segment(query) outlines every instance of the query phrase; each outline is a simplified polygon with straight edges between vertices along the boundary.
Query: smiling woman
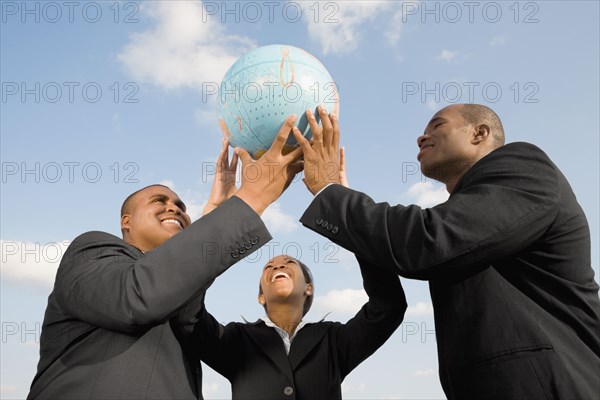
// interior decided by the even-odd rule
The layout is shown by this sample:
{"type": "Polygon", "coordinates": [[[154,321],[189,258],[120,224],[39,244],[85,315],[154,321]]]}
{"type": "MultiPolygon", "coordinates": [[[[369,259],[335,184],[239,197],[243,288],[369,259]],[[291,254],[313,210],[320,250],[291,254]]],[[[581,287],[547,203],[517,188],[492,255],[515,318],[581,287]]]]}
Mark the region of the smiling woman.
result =
{"type": "MultiPolygon", "coordinates": [[[[402,322],[407,304],[398,276],[389,270],[383,270],[358,257],[364,288],[370,299],[347,324],[322,320],[313,324],[302,319],[311,306],[315,288],[310,269],[300,261],[287,255],[280,255],[270,260],[264,267],[260,277],[258,300],[268,314],[253,323],[232,322],[226,325],[220,323],[203,307],[197,315],[193,334],[183,339],[186,347],[199,351],[189,355],[198,358],[230,381],[232,389],[232,399],[279,399],[291,396],[296,399],[341,399],[341,383],[352,370],[384,344],[402,322]]],[[[218,167],[214,178],[210,196],[204,211],[207,216],[221,208],[225,200],[236,193],[235,185],[236,157],[229,162],[228,142],[224,141],[217,163],[218,167]]],[[[345,182],[345,174],[340,173],[341,180],[345,182]]]]}
{"type": "Polygon", "coordinates": [[[203,308],[199,316],[198,330],[190,340],[196,340],[199,345],[201,360],[228,379],[232,386],[232,399],[252,398],[271,399],[294,395],[296,399],[311,399],[316,398],[341,399],[341,383],[351,371],[383,345],[401,323],[407,306],[403,291],[397,275],[375,269],[365,260],[358,257],[365,290],[370,299],[354,317],[346,323],[323,321],[312,323],[302,319],[311,306],[314,293],[314,283],[309,268],[300,261],[287,255],[280,255],[269,261],[264,267],[260,278],[258,301],[265,309],[267,315],[252,323],[231,322],[225,326],[221,324],[203,308]]]}
{"type": "MultiPolygon", "coordinates": [[[[286,309],[283,313],[278,310],[283,306],[289,305],[300,312],[299,320],[310,310],[314,297],[313,279],[310,270],[305,264],[298,260],[291,257],[282,255],[274,258],[264,267],[259,286],[259,303],[263,305],[267,314],[272,321],[279,314],[289,315],[286,309]],[[268,309],[268,304],[271,304],[271,310],[268,309]]],[[[287,329],[278,324],[284,330],[292,330],[287,334],[292,335],[296,325],[282,324],[291,327],[287,329]]]]}

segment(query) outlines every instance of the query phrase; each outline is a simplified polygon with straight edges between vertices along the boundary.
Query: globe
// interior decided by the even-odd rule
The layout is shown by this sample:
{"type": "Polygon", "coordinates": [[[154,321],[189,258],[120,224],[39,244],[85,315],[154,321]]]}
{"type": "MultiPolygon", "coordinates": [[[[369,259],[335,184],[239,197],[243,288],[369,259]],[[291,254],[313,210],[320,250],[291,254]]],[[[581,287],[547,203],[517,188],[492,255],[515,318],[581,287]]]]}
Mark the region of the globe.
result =
{"type": "MultiPolygon", "coordinates": [[[[285,120],[290,115],[295,113],[298,117],[296,124],[302,134],[308,139],[313,137],[304,111],[311,108],[320,123],[316,108],[320,103],[329,112],[339,113],[339,99],[337,87],[328,71],[318,59],[303,49],[288,45],[273,44],[256,48],[240,57],[227,71],[219,87],[217,106],[221,125],[225,127],[230,145],[246,149],[256,160],[269,148],[285,120]]],[[[299,145],[291,134],[284,147],[284,153],[292,150],[299,145]]]]}

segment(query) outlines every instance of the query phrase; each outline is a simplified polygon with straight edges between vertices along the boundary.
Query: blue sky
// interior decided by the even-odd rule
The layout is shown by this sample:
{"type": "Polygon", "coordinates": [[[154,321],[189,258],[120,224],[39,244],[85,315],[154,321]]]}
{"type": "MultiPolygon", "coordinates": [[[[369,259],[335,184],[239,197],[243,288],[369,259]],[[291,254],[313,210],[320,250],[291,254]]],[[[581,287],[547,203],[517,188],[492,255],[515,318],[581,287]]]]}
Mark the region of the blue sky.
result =
{"type": "MultiPolygon", "coordinates": [[[[1,157],[2,165],[1,216],[2,266],[0,304],[2,326],[0,392],[3,399],[25,398],[38,361],[40,327],[59,259],[71,239],[88,230],[102,230],[120,236],[118,212],[123,198],[140,187],[157,182],[169,183],[188,205],[193,219],[197,219],[210,191],[214,161],[221,145],[214,97],[201,90],[219,81],[230,65],[247,50],[279,42],[303,48],[322,60],[339,87],[342,144],[346,147],[350,185],[379,201],[432,206],[448,197],[443,187],[418,173],[416,139],[434,112],[447,104],[459,102],[487,103],[503,120],[508,142],[529,141],[543,148],[567,176],[589,220],[592,237],[592,264],[598,281],[599,189],[599,5],[598,1],[450,2],[380,1],[234,2],[166,1],[26,2],[1,0],[1,157]]],[[[216,281],[207,294],[207,308],[221,321],[253,320],[263,314],[255,293],[261,266],[272,256],[286,252],[311,266],[316,282],[316,301],[307,318],[315,320],[330,312],[327,319],[347,321],[366,300],[353,256],[297,223],[312,197],[299,180],[263,215],[275,239],[250,259],[237,264],[216,281]]],[[[403,280],[409,304],[405,322],[383,348],[349,375],[343,386],[344,398],[444,399],[438,380],[436,350],[430,296],[425,282],[403,280]]],[[[203,389],[206,398],[229,398],[229,383],[206,368],[203,389]]]]}

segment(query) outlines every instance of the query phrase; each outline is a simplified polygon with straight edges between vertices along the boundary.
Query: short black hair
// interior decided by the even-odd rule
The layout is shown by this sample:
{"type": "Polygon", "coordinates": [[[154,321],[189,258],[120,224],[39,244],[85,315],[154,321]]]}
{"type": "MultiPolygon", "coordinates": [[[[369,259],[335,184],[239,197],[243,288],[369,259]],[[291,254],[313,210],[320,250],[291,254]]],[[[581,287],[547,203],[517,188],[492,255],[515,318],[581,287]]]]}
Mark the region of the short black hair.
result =
{"type": "Polygon", "coordinates": [[[474,125],[478,125],[483,123],[489,125],[490,127],[494,142],[494,148],[497,148],[505,144],[505,136],[502,123],[498,115],[490,108],[484,105],[476,104],[462,104],[462,107],[459,108],[459,112],[463,117],[466,123],[474,125]]]}
{"type": "Polygon", "coordinates": [[[130,214],[133,201],[134,197],[139,193],[151,187],[155,187],[158,186],[166,188],[170,190],[172,190],[170,188],[164,185],[160,184],[152,184],[147,186],[146,186],[134,192],[127,197],[124,201],[121,208],[121,217],[126,214],[130,214]]]}
{"type": "MultiPolygon", "coordinates": [[[[300,267],[303,273],[305,279],[305,283],[309,283],[311,284],[314,282],[312,274],[308,266],[307,267],[304,263],[297,259],[292,257],[288,257],[296,261],[300,267]]],[[[312,305],[314,298],[314,287],[310,295],[307,296],[304,303],[302,316],[306,315],[310,309],[312,305]]],[[[259,280],[259,296],[263,294],[263,288],[259,280]]],[[[266,302],[263,306],[267,312],[267,307],[266,302]]]]}

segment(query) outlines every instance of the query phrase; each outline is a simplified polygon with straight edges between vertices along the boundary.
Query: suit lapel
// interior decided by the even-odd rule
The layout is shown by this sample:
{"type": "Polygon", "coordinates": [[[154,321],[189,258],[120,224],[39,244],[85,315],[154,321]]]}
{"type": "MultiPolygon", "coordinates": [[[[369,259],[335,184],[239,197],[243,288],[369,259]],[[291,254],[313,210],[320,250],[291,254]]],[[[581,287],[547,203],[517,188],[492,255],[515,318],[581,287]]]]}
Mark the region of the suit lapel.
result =
{"type": "Polygon", "coordinates": [[[297,334],[292,342],[288,358],[292,368],[292,370],[295,370],[320,342],[331,326],[331,324],[318,322],[319,323],[306,324],[297,334]]]}
{"type": "Polygon", "coordinates": [[[248,323],[243,326],[249,336],[264,353],[268,357],[272,360],[277,367],[288,377],[291,382],[294,382],[292,370],[285,349],[282,339],[274,329],[265,325],[263,321],[258,321],[254,323],[248,323]]]}

